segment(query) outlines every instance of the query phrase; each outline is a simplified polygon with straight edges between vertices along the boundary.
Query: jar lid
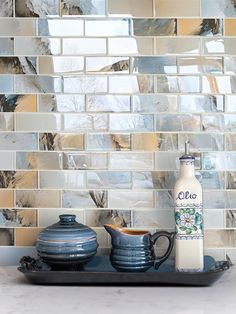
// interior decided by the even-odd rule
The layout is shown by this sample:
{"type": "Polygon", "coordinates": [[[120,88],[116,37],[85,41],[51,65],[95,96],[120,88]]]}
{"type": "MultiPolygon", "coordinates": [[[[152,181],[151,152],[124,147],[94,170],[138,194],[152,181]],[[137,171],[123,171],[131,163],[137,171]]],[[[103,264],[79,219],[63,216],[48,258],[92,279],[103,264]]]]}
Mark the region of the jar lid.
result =
{"type": "Polygon", "coordinates": [[[75,240],[81,240],[81,242],[89,240],[96,238],[96,232],[94,231],[89,227],[76,221],[76,215],[68,214],[64,214],[59,216],[59,222],[50,226],[46,227],[43,231],[41,231],[38,237],[39,240],[47,241],[50,240],[62,241],[64,240],[68,241],[70,239],[74,241],[75,240]]]}

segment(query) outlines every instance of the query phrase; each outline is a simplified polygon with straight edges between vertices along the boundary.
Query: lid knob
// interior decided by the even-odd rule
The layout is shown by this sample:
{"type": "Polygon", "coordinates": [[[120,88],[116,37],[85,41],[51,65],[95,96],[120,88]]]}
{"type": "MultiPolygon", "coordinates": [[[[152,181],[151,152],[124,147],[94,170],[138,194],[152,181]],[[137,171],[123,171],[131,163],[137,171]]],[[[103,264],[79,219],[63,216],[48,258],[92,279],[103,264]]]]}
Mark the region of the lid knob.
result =
{"type": "Polygon", "coordinates": [[[66,225],[70,225],[75,223],[76,215],[68,214],[62,214],[64,215],[59,215],[60,220],[60,224],[66,225]]]}

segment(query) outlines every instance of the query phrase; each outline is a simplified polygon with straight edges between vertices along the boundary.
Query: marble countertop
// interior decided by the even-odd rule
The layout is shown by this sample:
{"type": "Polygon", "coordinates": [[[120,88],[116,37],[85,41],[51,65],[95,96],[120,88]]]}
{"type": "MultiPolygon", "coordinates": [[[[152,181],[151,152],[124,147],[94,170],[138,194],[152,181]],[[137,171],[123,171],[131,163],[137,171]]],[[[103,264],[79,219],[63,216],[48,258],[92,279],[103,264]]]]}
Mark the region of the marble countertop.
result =
{"type": "Polygon", "coordinates": [[[185,314],[227,314],[235,314],[236,308],[236,267],[233,267],[229,270],[211,287],[110,287],[48,286],[37,286],[29,284],[23,275],[17,271],[16,267],[10,266],[8,267],[0,267],[0,314],[37,314],[41,313],[50,314],[69,314],[73,313],[88,314],[92,313],[99,314],[124,314],[128,313],[143,314],[160,314],[164,313],[185,314]]]}

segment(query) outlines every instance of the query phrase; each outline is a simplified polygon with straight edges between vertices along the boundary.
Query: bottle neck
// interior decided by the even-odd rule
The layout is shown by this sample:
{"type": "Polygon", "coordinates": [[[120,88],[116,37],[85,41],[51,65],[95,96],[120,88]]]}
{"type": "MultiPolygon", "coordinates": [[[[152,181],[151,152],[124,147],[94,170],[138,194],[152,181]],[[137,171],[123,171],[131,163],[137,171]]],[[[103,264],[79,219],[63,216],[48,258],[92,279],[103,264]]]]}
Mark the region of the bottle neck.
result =
{"type": "Polygon", "coordinates": [[[193,159],[192,161],[186,160],[188,161],[182,160],[181,159],[180,166],[180,176],[183,177],[195,177],[195,172],[194,163],[193,159]]]}

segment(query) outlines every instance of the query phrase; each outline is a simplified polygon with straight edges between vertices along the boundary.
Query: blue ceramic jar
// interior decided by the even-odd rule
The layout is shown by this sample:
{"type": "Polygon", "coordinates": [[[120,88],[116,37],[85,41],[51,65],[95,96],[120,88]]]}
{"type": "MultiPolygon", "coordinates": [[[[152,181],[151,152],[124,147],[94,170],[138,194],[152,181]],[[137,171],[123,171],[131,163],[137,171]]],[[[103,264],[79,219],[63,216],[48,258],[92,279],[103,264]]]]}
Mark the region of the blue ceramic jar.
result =
{"type": "Polygon", "coordinates": [[[57,223],[44,229],[39,235],[36,244],[37,251],[42,260],[54,268],[61,268],[65,269],[78,267],[85,264],[91,260],[96,253],[98,245],[96,232],[87,226],[76,222],[76,215],[59,215],[60,221],[57,223]]]}

